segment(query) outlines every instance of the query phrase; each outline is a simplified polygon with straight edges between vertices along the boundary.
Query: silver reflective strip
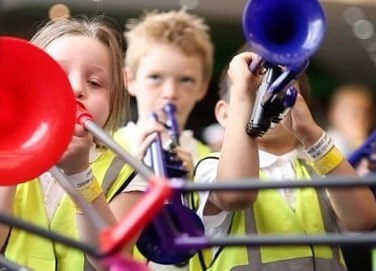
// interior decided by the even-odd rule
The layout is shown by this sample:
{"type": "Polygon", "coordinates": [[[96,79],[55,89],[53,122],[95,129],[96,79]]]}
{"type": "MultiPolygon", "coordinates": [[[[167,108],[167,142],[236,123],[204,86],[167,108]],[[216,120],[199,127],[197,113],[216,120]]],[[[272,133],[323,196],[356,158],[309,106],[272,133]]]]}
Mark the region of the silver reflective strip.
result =
{"type": "Polygon", "coordinates": [[[106,172],[101,186],[103,190],[105,195],[106,195],[109,189],[113,183],[114,179],[116,179],[121,169],[124,165],[125,163],[117,156],[115,156],[106,172]]]}
{"type": "MultiPolygon", "coordinates": [[[[330,203],[326,193],[326,189],[319,189],[321,190],[317,190],[317,193],[320,207],[324,225],[325,231],[334,233],[335,232],[339,232],[338,226],[335,220],[335,215],[330,205],[330,203]]],[[[331,248],[333,255],[333,260],[336,262],[340,262],[340,247],[338,246],[331,246],[331,248]]]]}
{"type": "Polygon", "coordinates": [[[84,262],[84,271],[95,271],[97,270],[93,267],[92,266],[85,257],[84,262]]]}

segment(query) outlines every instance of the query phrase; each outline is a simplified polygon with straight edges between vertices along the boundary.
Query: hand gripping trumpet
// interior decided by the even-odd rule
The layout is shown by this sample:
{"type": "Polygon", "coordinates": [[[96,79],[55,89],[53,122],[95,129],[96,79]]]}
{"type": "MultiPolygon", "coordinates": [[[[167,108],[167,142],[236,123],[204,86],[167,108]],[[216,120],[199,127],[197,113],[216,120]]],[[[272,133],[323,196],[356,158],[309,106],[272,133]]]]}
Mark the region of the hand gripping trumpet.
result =
{"type": "Polygon", "coordinates": [[[250,70],[255,73],[259,72],[261,66],[265,71],[263,80],[257,92],[255,104],[246,131],[252,137],[262,136],[267,130],[277,124],[295,103],[297,92],[291,85],[293,81],[305,70],[309,63],[308,59],[318,48],[324,36],[325,21],[323,12],[318,0],[308,0],[304,1],[298,0],[248,0],[243,15],[243,28],[245,36],[253,52],[259,56],[250,63],[250,70]]]}
{"type": "MultiPolygon", "coordinates": [[[[181,191],[175,191],[172,197],[166,201],[163,209],[143,231],[137,242],[137,246],[141,253],[149,260],[162,264],[180,264],[184,263],[198,251],[194,248],[180,247],[174,242],[181,236],[204,236],[204,227],[200,219],[193,210],[187,207],[184,203],[184,198],[181,191]]],[[[150,165],[157,176],[162,176],[167,177],[171,180],[176,179],[185,180],[187,173],[182,164],[174,152],[173,147],[166,151],[163,148],[160,134],[157,134],[156,138],[150,145],[146,154],[150,159],[150,165]]],[[[179,128],[175,116],[176,107],[172,104],[166,104],[163,109],[167,119],[165,125],[169,133],[171,144],[177,146],[179,143],[179,128]]],[[[160,122],[157,115],[153,112],[152,116],[156,121],[160,122]]]]}

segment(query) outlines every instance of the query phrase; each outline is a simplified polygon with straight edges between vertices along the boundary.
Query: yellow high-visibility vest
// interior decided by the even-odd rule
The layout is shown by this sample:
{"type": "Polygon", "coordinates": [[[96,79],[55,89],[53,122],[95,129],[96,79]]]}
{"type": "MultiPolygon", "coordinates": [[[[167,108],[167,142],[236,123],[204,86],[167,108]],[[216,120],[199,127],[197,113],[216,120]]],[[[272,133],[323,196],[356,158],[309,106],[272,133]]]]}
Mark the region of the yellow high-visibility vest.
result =
{"type": "MultiPolygon", "coordinates": [[[[319,234],[331,231],[337,231],[338,227],[333,219],[333,212],[329,205],[327,196],[324,190],[319,191],[312,188],[305,188],[296,190],[297,200],[296,209],[292,210],[285,201],[277,189],[265,189],[259,190],[257,199],[251,207],[242,211],[234,212],[228,236],[234,235],[239,236],[246,234],[276,234],[297,235],[319,234]]],[[[214,256],[211,249],[205,249],[190,259],[190,271],[258,271],[262,270],[273,271],[342,271],[346,270],[343,257],[338,246],[274,246],[244,247],[221,247],[214,256]]],[[[307,167],[302,161],[296,160],[294,167],[297,179],[311,179],[307,167]]],[[[210,158],[218,159],[218,154],[211,154],[210,158]]],[[[261,179],[265,179],[262,172],[260,172],[261,179]]]]}
{"type": "MultiPolygon", "coordinates": [[[[55,270],[64,271],[74,271],[93,270],[89,265],[85,264],[85,260],[84,253],[76,249],[67,247],[19,229],[12,228],[4,252],[5,257],[19,264],[37,271],[51,271],[55,270]]],[[[78,238],[77,228],[74,216],[75,210],[73,202],[68,195],[64,195],[50,223],[47,221],[47,217],[43,199],[43,194],[38,178],[18,185],[16,192],[13,208],[13,213],[15,217],[74,239],[78,238]]],[[[131,175],[133,170],[129,165],[125,165],[112,151],[106,150],[100,157],[91,163],[91,167],[94,175],[101,185],[109,202],[119,191],[131,175]]]]}

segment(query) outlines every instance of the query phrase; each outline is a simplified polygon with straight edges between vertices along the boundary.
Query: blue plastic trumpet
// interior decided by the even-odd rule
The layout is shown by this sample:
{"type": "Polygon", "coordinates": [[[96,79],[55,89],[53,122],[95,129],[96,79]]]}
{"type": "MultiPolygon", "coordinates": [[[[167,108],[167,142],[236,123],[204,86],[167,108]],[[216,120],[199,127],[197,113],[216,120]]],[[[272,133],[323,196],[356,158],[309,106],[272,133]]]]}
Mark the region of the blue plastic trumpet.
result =
{"type": "Polygon", "coordinates": [[[278,123],[294,104],[297,94],[295,89],[291,87],[292,83],[307,67],[309,63],[309,57],[315,53],[323,39],[325,31],[325,17],[318,0],[249,0],[243,12],[243,28],[245,36],[253,52],[260,57],[252,61],[249,68],[253,72],[257,72],[260,66],[264,66],[267,76],[272,76],[274,80],[264,81],[257,93],[256,104],[246,131],[251,137],[262,136],[274,124],[278,123]],[[275,76],[276,72],[280,74],[275,76]]]}

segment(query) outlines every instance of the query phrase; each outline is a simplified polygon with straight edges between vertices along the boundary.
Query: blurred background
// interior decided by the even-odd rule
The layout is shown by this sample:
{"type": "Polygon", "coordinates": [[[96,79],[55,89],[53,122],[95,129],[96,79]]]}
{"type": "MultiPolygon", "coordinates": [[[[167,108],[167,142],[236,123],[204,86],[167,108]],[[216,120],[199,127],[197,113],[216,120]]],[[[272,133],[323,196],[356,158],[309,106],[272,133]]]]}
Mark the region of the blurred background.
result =
{"type": "MultiPolygon", "coordinates": [[[[202,102],[197,105],[188,123],[188,127],[193,128],[196,135],[200,137],[203,129],[209,124],[214,122],[213,107],[217,99],[217,82],[222,67],[244,41],[241,23],[242,13],[246,0],[89,0],[68,0],[64,1],[46,0],[1,0],[0,5],[0,30],[2,35],[10,35],[29,39],[41,22],[56,14],[68,12],[73,16],[82,14],[91,15],[103,14],[113,18],[122,29],[127,19],[139,16],[143,11],[156,9],[160,10],[177,9],[184,6],[194,13],[205,17],[211,28],[212,37],[215,44],[215,67],[214,74],[208,95],[202,102]]],[[[307,71],[312,88],[314,114],[325,125],[325,113],[327,109],[329,99],[334,89],[340,84],[358,82],[366,84],[375,91],[376,83],[376,0],[320,0],[326,16],[326,32],[324,40],[320,48],[310,61],[310,65],[307,71]]]]}

